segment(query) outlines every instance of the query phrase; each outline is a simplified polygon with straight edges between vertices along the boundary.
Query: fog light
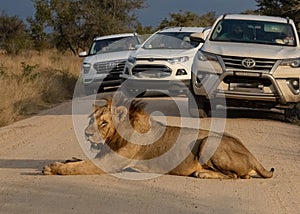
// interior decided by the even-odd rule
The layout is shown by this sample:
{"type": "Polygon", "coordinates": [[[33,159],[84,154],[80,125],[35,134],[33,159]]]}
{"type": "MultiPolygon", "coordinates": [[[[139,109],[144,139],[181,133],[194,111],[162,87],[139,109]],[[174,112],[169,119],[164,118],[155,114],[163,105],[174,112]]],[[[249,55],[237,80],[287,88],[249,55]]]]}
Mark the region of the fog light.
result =
{"type": "Polygon", "coordinates": [[[300,67],[300,60],[296,60],[292,62],[291,62],[290,66],[294,68],[296,68],[300,67]]]}
{"type": "Polygon", "coordinates": [[[299,88],[299,81],[294,79],[292,80],[290,80],[290,82],[292,86],[295,90],[298,90],[299,88]]]}
{"type": "Polygon", "coordinates": [[[91,64],[89,63],[83,63],[82,67],[84,75],[85,74],[86,74],[90,71],[91,67],[91,64]]]}
{"type": "Polygon", "coordinates": [[[185,69],[178,69],[176,73],[176,76],[185,75],[187,75],[187,71],[186,73],[185,69]]]}
{"type": "Polygon", "coordinates": [[[299,94],[299,87],[300,89],[299,84],[299,79],[289,79],[287,83],[289,87],[290,87],[294,94],[299,94]]]}

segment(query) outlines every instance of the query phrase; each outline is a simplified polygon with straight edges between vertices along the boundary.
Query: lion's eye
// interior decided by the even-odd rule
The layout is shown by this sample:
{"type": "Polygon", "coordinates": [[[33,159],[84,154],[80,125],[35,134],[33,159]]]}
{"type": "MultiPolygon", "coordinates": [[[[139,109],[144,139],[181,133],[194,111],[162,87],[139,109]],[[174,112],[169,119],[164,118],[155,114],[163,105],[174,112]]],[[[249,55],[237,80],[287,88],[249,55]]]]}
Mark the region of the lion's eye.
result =
{"type": "Polygon", "coordinates": [[[108,123],[105,121],[103,121],[100,125],[101,128],[106,126],[108,123]]]}

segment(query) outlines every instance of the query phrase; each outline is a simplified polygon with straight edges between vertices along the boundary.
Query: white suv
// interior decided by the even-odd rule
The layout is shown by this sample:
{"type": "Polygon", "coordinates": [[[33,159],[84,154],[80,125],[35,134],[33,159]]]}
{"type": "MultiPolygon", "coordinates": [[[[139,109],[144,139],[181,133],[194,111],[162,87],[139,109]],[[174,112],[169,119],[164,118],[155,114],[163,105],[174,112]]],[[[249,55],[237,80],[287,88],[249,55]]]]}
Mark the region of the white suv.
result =
{"type": "Polygon", "coordinates": [[[102,91],[105,87],[121,85],[122,81],[120,75],[124,69],[125,63],[130,54],[135,50],[137,46],[141,43],[140,38],[137,34],[133,33],[128,33],[126,34],[119,34],[97,37],[93,40],[92,44],[88,53],[87,52],[83,52],[78,55],[81,57],[86,57],[83,62],[82,67],[81,75],[82,81],[86,95],[88,95],[102,91]]]}
{"type": "Polygon", "coordinates": [[[299,89],[300,67],[300,47],[298,35],[293,20],[286,18],[267,16],[232,14],[220,16],[214,24],[210,33],[207,37],[205,43],[196,55],[192,68],[191,91],[193,95],[189,97],[189,110],[192,116],[206,117],[212,108],[219,104],[228,106],[252,108],[269,109],[276,108],[285,110],[286,119],[291,119],[291,117],[299,117],[300,87],[299,89]],[[227,103],[222,103],[223,99],[227,103]]]}
{"type": "Polygon", "coordinates": [[[144,94],[149,89],[169,90],[170,93],[175,94],[186,89],[190,82],[191,74],[191,67],[195,54],[202,44],[197,41],[190,40],[190,35],[196,32],[201,32],[207,34],[209,32],[208,28],[196,27],[176,27],[174,28],[169,28],[161,30],[151,35],[136,51],[131,54],[126,63],[124,72],[121,76],[125,79],[122,85],[123,92],[130,96],[134,96],[144,94]]]}

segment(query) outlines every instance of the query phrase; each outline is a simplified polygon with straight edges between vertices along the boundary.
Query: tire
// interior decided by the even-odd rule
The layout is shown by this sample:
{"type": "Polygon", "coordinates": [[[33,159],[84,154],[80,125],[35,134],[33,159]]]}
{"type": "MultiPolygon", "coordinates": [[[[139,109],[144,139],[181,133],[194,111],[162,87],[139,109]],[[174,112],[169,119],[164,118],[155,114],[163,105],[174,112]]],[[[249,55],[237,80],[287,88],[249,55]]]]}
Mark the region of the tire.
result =
{"type": "Polygon", "coordinates": [[[97,93],[103,93],[105,91],[103,86],[100,86],[98,89],[97,93]]]}
{"type": "Polygon", "coordinates": [[[204,97],[195,95],[192,93],[188,96],[188,106],[189,114],[193,117],[197,118],[197,117],[201,118],[205,118],[208,117],[210,110],[209,102],[206,101],[208,100],[204,97]]]}
{"type": "Polygon", "coordinates": [[[210,106],[210,102],[203,96],[197,95],[194,93],[193,86],[193,72],[192,75],[191,81],[189,85],[189,92],[187,93],[188,97],[188,110],[191,117],[200,118],[204,118],[208,117],[209,114],[211,109],[210,106]]]}
{"type": "Polygon", "coordinates": [[[131,98],[140,97],[145,96],[143,95],[147,92],[146,91],[145,89],[134,89],[130,88],[122,87],[122,91],[124,95],[131,98]]]}
{"type": "Polygon", "coordinates": [[[285,109],[284,114],[285,112],[285,119],[286,121],[291,123],[300,124],[300,103],[299,103],[293,108],[289,109],[285,109]]]}

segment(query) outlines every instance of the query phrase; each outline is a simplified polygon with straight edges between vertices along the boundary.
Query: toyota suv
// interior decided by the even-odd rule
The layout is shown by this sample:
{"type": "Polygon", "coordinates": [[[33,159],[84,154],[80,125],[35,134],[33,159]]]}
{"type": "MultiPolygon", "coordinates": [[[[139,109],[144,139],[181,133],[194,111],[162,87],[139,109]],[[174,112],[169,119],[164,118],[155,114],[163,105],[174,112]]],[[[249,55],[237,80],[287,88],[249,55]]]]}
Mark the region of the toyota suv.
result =
{"type": "Polygon", "coordinates": [[[126,34],[119,34],[96,37],[93,41],[88,53],[87,52],[83,52],[78,55],[81,57],[86,57],[83,62],[82,67],[81,75],[82,81],[84,88],[85,94],[88,95],[95,93],[100,92],[106,87],[117,86],[121,84],[122,82],[120,75],[124,69],[125,63],[131,52],[132,53],[141,42],[140,36],[134,33],[128,33],[126,34]]]}
{"type": "MultiPolygon", "coordinates": [[[[217,105],[222,103],[229,107],[263,108],[268,109],[276,108],[285,110],[286,119],[299,116],[299,111],[300,93],[299,89],[300,67],[300,47],[298,35],[293,20],[286,18],[252,15],[230,14],[232,15],[222,15],[216,20],[204,44],[195,56],[192,68],[191,89],[191,96],[189,96],[189,111],[192,116],[198,117],[206,117],[217,105]]],[[[198,38],[204,40],[204,35],[199,34],[195,36],[198,38]]]]}
{"type": "Polygon", "coordinates": [[[196,27],[173,27],[160,30],[150,36],[136,51],[131,54],[126,63],[124,73],[121,75],[124,80],[122,87],[123,92],[129,96],[143,95],[148,90],[156,89],[161,90],[168,90],[173,95],[175,95],[186,90],[190,82],[191,74],[191,67],[195,54],[202,44],[197,40],[190,40],[190,34],[197,32],[201,32],[208,35],[208,28],[196,27]]]}

